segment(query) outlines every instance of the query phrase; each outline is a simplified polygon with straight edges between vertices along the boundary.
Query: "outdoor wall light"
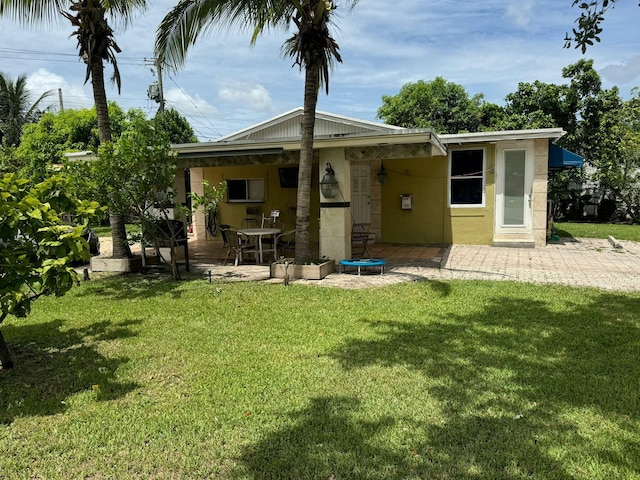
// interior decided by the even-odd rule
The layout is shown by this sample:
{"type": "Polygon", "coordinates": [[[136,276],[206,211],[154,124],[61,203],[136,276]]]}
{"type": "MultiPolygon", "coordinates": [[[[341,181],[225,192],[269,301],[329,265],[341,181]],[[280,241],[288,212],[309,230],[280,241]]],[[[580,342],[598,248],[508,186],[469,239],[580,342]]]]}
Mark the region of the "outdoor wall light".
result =
{"type": "Polygon", "coordinates": [[[335,173],[330,163],[327,163],[326,172],[321,181],[320,186],[322,194],[326,199],[335,198],[338,192],[338,182],[335,177],[335,173]]]}
{"type": "Polygon", "coordinates": [[[377,180],[378,180],[380,184],[384,184],[386,181],[388,173],[387,172],[383,164],[382,163],[380,168],[376,174],[377,180]]]}

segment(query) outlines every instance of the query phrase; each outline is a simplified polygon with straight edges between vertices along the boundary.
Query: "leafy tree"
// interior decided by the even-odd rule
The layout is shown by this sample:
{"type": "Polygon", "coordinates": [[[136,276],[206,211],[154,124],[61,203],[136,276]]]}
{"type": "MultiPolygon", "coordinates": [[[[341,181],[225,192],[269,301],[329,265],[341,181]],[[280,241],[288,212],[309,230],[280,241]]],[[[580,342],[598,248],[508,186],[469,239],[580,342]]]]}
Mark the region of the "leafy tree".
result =
{"type": "Polygon", "coordinates": [[[16,146],[20,144],[20,139],[24,125],[30,123],[37,121],[42,113],[39,109],[41,103],[51,92],[49,91],[45,92],[33,103],[30,102],[30,94],[26,87],[26,76],[21,75],[14,81],[6,75],[0,72],[0,143],[9,146],[16,146]]]}
{"type": "Polygon", "coordinates": [[[484,126],[483,121],[494,121],[496,116],[500,117],[500,106],[485,103],[481,94],[470,97],[463,87],[437,76],[433,81],[421,81],[405,84],[396,96],[382,96],[383,104],[378,110],[377,115],[386,123],[408,128],[432,128],[438,133],[477,132],[484,126]]]}
{"type": "MultiPolygon", "coordinates": [[[[610,156],[601,158],[598,164],[598,168],[593,175],[593,179],[603,185],[610,193],[610,198],[620,204],[620,211],[637,223],[640,222],[640,93],[639,89],[634,89],[634,97],[623,103],[618,115],[611,119],[612,124],[610,141],[615,147],[608,150],[610,156]]],[[[616,213],[612,211],[607,213],[616,213]]]]}
{"type": "Polygon", "coordinates": [[[89,162],[98,192],[105,201],[110,211],[141,224],[143,233],[154,243],[159,241],[171,244],[171,256],[170,263],[174,279],[180,278],[175,255],[175,245],[178,232],[175,228],[170,211],[174,206],[174,199],[177,192],[173,190],[176,168],[175,155],[171,152],[167,134],[154,128],[154,122],[141,117],[136,117],[115,143],[108,143],[101,146],[98,155],[98,160],[89,162]]]}
{"type": "Polygon", "coordinates": [[[548,128],[560,126],[570,131],[574,131],[576,127],[577,100],[574,95],[570,95],[569,86],[549,84],[538,81],[531,83],[519,83],[518,88],[515,92],[508,94],[505,98],[504,117],[497,127],[504,130],[515,129],[548,128]]]}
{"type": "MultiPolygon", "coordinates": [[[[284,29],[293,28],[293,34],[283,45],[284,54],[292,58],[295,64],[305,71],[303,118],[301,129],[301,146],[297,198],[296,247],[295,256],[297,261],[311,260],[310,239],[310,191],[315,119],[319,87],[324,85],[328,94],[330,68],[334,61],[341,62],[338,43],[330,35],[330,27],[336,5],[332,0],[181,0],[164,18],[157,30],[155,48],[156,58],[176,69],[184,64],[188,49],[203,34],[223,25],[242,28],[253,27],[252,44],[265,28],[284,29]]],[[[344,5],[353,6],[358,0],[342,0],[344,5]]]]}
{"type": "Polygon", "coordinates": [[[582,11],[579,17],[576,19],[577,27],[572,29],[572,37],[567,33],[565,37],[565,48],[570,48],[575,41],[575,48],[581,47],[582,53],[585,53],[588,47],[594,44],[594,42],[601,42],[600,35],[603,30],[601,24],[605,18],[605,14],[610,8],[614,8],[618,0],[593,0],[589,1],[579,0],[574,0],[572,6],[578,6],[582,11]]]}
{"type": "Polygon", "coordinates": [[[198,141],[198,140],[194,133],[193,129],[185,118],[179,114],[178,110],[172,109],[168,109],[157,113],[155,117],[153,117],[152,121],[156,129],[167,134],[171,144],[194,143],[198,141]]]}
{"type": "MultiPolygon", "coordinates": [[[[58,112],[48,112],[42,115],[38,122],[25,125],[20,146],[13,151],[13,165],[18,169],[33,182],[41,181],[51,175],[52,165],[62,163],[65,159],[65,153],[76,151],[96,151],[100,142],[95,108],[74,110],[70,109],[58,112]]],[[[110,117],[112,117],[113,133],[117,138],[130,120],[132,110],[126,113],[114,102],[109,102],[110,117]]]]}
{"type": "Polygon", "coordinates": [[[46,112],[39,121],[25,126],[21,144],[14,152],[21,166],[23,175],[35,181],[42,181],[51,174],[52,165],[61,163],[65,160],[64,153],[78,151],[96,150],[99,142],[95,109],[83,109],[81,110],[66,110],[59,112],[46,112]]]}
{"type": "MultiPolygon", "coordinates": [[[[67,181],[64,177],[54,176],[30,188],[28,180],[9,172],[0,179],[0,286],[0,324],[9,315],[24,317],[28,315],[33,301],[44,295],[64,295],[79,278],[71,265],[72,260],[89,260],[89,246],[82,236],[83,229],[99,209],[96,202],[80,201],[69,193],[67,181]],[[76,224],[64,225],[61,219],[61,213],[73,214],[76,224]]],[[[3,368],[10,368],[14,365],[0,330],[0,358],[3,368]]]]}
{"type": "MultiPolygon", "coordinates": [[[[592,167],[595,172],[592,178],[613,192],[614,178],[621,173],[620,154],[620,126],[623,110],[623,102],[616,87],[609,90],[603,89],[601,79],[593,67],[593,61],[583,59],[563,69],[563,77],[570,81],[562,85],[547,84],[539,81],[519,84],[517,91],[506,96],[505,115],[498,127],[508,129],[551,127],[561,127],[568,133],[558,142],[564,147],[584,157],[586,164],[592,167]]],[[[567,184],[583,184],[585,172],[573,171],[553,175],[550,180],[550,195],[567,205],[563,212],[575,212],[581,217],[581,191],[569,191],[567,184]]]]}
{"type": "MultiPolygon", "coordinates": [[[[47,26],[60,20],[60,16],[70,21],[75,30],[71,35],[76,37],[79,57],[87,64],[85,81],[91,80],[97,116],[100,142],[111,142],[112,136],[104,79],[104,62],[111,63],[114,69],[112,80],[117,86],[120,93],[121,80],[115,54],[121,51],[115,41],[112,30],[107,21],[107,15],[127,26],[135,12],[146,10],[146,0],[70,0],[69,12],[63,10],[63,0],[3,0],[0,4],[0,16],[7,15],[26,25],[43,24],[47,26]]],[[[121,257],[131,256],[131,252],[125,242],[126,232],[123,218],[118,216],[110,216],[114,246],[114,256],[121,257]],[[120,248],[115,245],[125,245],[120,248]]]]}
{"type": "Polygon", "coordinates": [[[4,175],[4,173],[17,172],[21,170],[22,164],[16,155],[16,151],[15,147],[8,147],[0,145],[0,175],[4,175]]]}

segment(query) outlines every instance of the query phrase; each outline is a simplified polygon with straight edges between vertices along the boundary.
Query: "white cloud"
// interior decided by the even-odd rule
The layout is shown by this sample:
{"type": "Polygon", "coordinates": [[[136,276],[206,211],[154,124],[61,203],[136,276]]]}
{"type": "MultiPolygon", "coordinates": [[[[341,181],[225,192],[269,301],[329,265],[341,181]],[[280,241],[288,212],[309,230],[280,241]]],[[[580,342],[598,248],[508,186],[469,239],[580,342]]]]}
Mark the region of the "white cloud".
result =
{"type": "Polygon", "coordinates": [[[268,112],[272,113],[276,110],[271,98],[269,91],[261,85],[257,84],[252,85],[239,82],[226,81],[221,84],[218,92],[218,96],[222,101],[226,102],[250,109],[256,112],[268,112]]]}
{"type": "Polygon", "coordinates": [[[93,104],[93,99],[87,95],[85,86],[77,84],[71,84],[63,77],[44,68],[40,68],[27,77],[27,88],[30,92],[34,101],[42,94],[48,91],[52,92],[42,103],[43,106],[52,105],[60,106],[60,91],[62,98],[62,106],[66,108],[90,108],[93,104]]]}
{"type": "Polygon", "coordinates": [[[205,100],[201,96],[197,94],[193,96],[180,89],[174,88],[164,91],[164,96],[166,103],[170,106],[175,106],[176,110],[177,110],[184,115],[215,115],[218,113],[216,108],[205,100]]]}
{"type": "Polygon", "coordinates": [[[640,55],[632,57],[626,62],[610,64],[603,67],[599,70],[603,77],[613,83],[629,83],[640,78],[640,55]]]}
{"type": "Polygon", "coordinates": [[[522,28],[526,28],[530,27],[534,19],[532,18],[534,13],[534,4],[533,0],[524,0],[522,1],[517,1],[508,5],[506,12],[507,19],[513,21],[515,25],[522,28]]]}
{"type": "Polygon", "coordinates": [[[172,108],[179,112],[189,122],[200,141],[206,141],[211,140],[222,135],[218,121],[220,114],[218,109],[198,94],[194,96],[188,93],[184,89],[178,88],[172,88],[164,92],[164,97],[167,108],[172,108]]]}

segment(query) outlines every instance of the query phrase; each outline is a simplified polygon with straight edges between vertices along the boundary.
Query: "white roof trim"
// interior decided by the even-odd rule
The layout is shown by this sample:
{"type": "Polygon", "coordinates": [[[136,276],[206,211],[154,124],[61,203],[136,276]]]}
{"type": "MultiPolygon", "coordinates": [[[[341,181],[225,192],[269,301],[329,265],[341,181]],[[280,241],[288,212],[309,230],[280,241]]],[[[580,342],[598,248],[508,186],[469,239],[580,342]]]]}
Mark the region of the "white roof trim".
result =
{"type": "MultiPolygon", "coordinates": [[[[433,132],[426,130],[411,131],[402,129],[397,131],[378,133],[360,133],[335,136],[331,135],[314,137],[314,149],[340,147],[372,146],[383,145],[411,144],[420,143],[431,144],[434,148],[434,155],[447,155],[447,149],[433,132]]],[[[210,152],[223,152],[228,151],[237,154],[243,150],[252,151],[263,149],[280,148],[286,151],[299,150],[301,146],[300,138],[293,138],[289,139],[276,139],[268,141],[262,140],[241,140],[221,142],[194,143],[188,144],[172,145],[172,149],[178,153],[185,155],[210,152]]]]}
{"type": "Polygon", "coordinates": [[[95,160],[98,158],[96,153],[92,151],[82,151],[78,152],[68,152],[63,155],[71,162],[83,160],[95,160]]]}
{"type": "Polygon", "coordinates": [[[437,135],[444,145],[451,145],[469,143],[483,143],[501,141],[528,140],[535,139],[545,139],[557,140],[567,133],[561,128],[546,128],[542,129],[520,130],[503,131],[483,132],[452,134],[445,134],[437,135]]]}

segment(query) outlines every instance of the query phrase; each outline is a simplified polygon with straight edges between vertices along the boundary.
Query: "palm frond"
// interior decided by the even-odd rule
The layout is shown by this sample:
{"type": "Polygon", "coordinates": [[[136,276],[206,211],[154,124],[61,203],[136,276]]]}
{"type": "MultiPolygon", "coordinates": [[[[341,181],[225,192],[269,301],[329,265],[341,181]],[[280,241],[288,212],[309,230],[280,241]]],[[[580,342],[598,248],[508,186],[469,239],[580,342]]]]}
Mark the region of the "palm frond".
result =
{"type": "Polygon", "coordinates": [[[283,54],[294,59],[294,65],[298,65],[302,69],[306,69],[312,66],[317,68],[319,85],[324,85],[328,94],[329,88],[330,70],[336,62],[342,62],[338,44],[331,35],[329,28],[333,7],[323,0],[304,0],[301,5],[302,10],[297,11],[293,19],[298,29],[283,45],[283,54]]]}
{"type": "Polygon", "coordinates": [[[30,26],[37,24],[51,25],[61,22],[60,12],[68,7],[68,0],[2,0],[0,3],[0,17],[6,16],[23,26],[30,26]]]}
{"type": "Polygon", "coordinates": [[[147,0],[102,0],[102,4],[109,17],[112,24],[126,28],[130,25],[137,14],[145,12],[148,8],[147,0]]]}
{"type": "MultiPolygon", "coordinates": [[[[0,5],[0,17],[5,16],[24,26],[34,26],[40,24],[47,26],[62,23],[61,13],[69,9],[73,1],[65,0],[1,0],[0,5]]],[[[113,23],[125,28],[129,26],[136,14],[146,11],[148,7],[147,0],[101,0],[100,3],[113,23]]]]}
{"type": "Polygon", "coordinates": [[[210,33],[215,30],[230,30],[235,28],[241,30],[253,28],[253,42],[264,29],[271,28],[280,28],[285,29],[294,10],[291,0],[181,0],[162,20],[156,31],[155,56],[168,66],[177,69],[183,66],[189,49],[199,38],[210,33]]]}

